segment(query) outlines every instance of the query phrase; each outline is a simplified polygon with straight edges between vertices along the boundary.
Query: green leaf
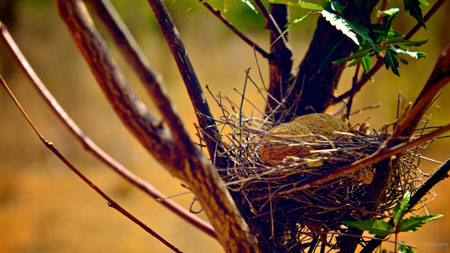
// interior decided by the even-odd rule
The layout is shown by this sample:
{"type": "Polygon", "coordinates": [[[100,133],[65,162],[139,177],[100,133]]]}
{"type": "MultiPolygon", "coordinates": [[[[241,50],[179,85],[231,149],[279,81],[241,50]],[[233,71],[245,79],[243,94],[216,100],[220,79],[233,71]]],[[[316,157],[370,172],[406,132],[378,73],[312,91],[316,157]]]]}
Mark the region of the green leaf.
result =
{"type": "MultiPolygon", "coordinates": [[[[391,69],[392,71],[395,75],[400,76],[398,69],[399,65],[399,63],[397,59],[396,58],[396,52],[392,50],[387,50],[386,52],[385,59],[385,63],[386,69],[392,68],[391,69]]],[[[404,213],[398,212],[397,213],[397,221],[403,217],[404,213]]],[[[396,219],[396,213],[394,208],[394,219],[396,219]]],[[[400,202],[399,202],[396,207],[396,208],[399,206],[400,202]]]]}
{"type": "Polygon", "coordinates": [[[379,50],[376,44],[369,35],[369,29],[363,26],[358,24],[358,23],[347,21],[348,24],[354,32],[360,36],[365,39],[372,45],[375,50],[375,51],[379,52],[379,50]]]}
{"type": "Polygon", "coordinates": [[[422,58],[426,58],[427,55],[424,53],[420,52],[416,52],[405,50],[391,46],[389,46],[389,49],[396,52],[396,53],[400,53],[408,55],[413,58],[418,59],[422,58]]]}
{"type": "Polygon", "coordinates": [[[332,13],[325,10],[323,10],[322,12],[321,10],[321,15],[333,26],[338,30],[339,30],[345,35],[352,40],[355,44],[360,45],[359,41],[356,35],[352,30],[347,20],[337,15],[332,13]]]}
{"type": "Polygon", "coordinates": [[[297,1],[287,0],[269,0],[269,3],[276,4],[282,4],[291,6],[298,7],[305,9],[317,11],[321,11],[324,9],[321,5],[313,3],[307,2],[300,0],[296,2],[297,1]]]}
{"type": "Polygon", "coordinates": [[[427,6],[429,5],[428,1],[426,0],[419,0],[420,4],[427,6]]]}
{"type": "Polygon", "coordinates": [[[421,216],[415,216],[402,220],[399,225],[397,230],[400,232],[412,232],[417,231],[418,227],[419,228],[426,223],[432,220],[442,217],[444,215],[425,215],[421,216]]]}
{"type": "Polygon", "coordinates": [[[384,32],[382,37],[381,38],[382,41],[386,40],[388,37],[388,35],[391,30],[391,28],[392,22],[399,10],[398,8],[393,8],[385,11],[387,12],[383,18],[383,26],[384,32]]]}
{"type": "Polygon", "coordinates": [[[333,64],[339,64],[343,62],[349,61],[355,59],[359,59],[364,57],[370,53],[370,52],[374,50],[371,47],[370,49],[362,50],[363,51],[358,51],[354,53],[350,56],[345,58],[343,58],[333,61],[333,64]]]}
{"type": "Polygon", "coordinates": [[[394,227],[390,224],[387,222],[380,220],[363,220],[359,221],[344,221],[343,223],[351,227],[354,227],[364,231],[367,231],[372,234],[383,237],[388,235],[392,233],[394,233],[394,227]]]}
{"type": "Polygon", "coordinates": [[[361,58],[361,64],[363,68],[365,73],[369,72],[371,68],[370,64],[370,60],[371,58],[369,54],[365,55],[365,56],[361,58]]]}
{"type": "Polygon", "coordinates": [[[287,26],[290,27],[294,26],[300,23],[312,15],[314,13],[311,11],[309,12],[303,16],[301,16],[301,17],[294,20],[288,23],[287,26]]]}
{"type": "MultiPolygon", "coordinates": [[[[397,226],[398,225],[400,220],[401,220],[408,210],[409,203],[408,203],[410,199],[410,193],[408,190],[397,204],[393,211],[393,221],[395,226],[397,226]]],[[[386,55],[386,59],[389,57],[395,59],[395,55],[396,55],[395,51],[389,50],[387,50],[386,55]]],[[[395,73],[394,69],[391,65],[393,73],[395,73]]],[[[396,68],[398,68],[398,62],[397,60],[396,68]]],[[[398,74],[398,69],[397,72],[398,74]]]]}
{"type": "Polygon", "coordinates": [[[422,11],[420,7],[420,1],[418,0],[403,0],[405,10],[410,13],[410,15],[416,19],[420,25],[422,25],[426,30],[425,22],[422,15],[422,11]]]}
{"type": "Polygon", "coordinates": [[[248,0],[241,0],[241,2],[245,3],[249,8],[250,6],[250,10],[251,8],[255,13],[259,13],[258,12],[251,2],[248,0]]]}
{"type": "Polygon", "coordinates": [[[399,11],[399,8],[389,8],[391,9],[383,10],[378,10],[376,15],[377,17],[386,16],[384,15],[392,16],[396,15],[399,11]]]}
{"type": "Polygon", "coordinates": [[[297,4],[302,8],[305,9],[313,10],[317,11],[321,11],[325,9],[320,5],[313,3],[311,3],[299,0],[297,4]]]}
{"type": "Polygon", "coordinates": [[[387,45],[394,45],[402,47],[417,47],[423,45],[429,41],[427,40],[415,41],[407,40],[403,38],[399,37],[395,38],[393,38],[385,41],[384,43],[385,47],[387,45]]]}
{"type": "Polygon", "coordinates": [[[402,253],[415,253],[415,250],[410,246],[405,244],[405,241],[404,243],[403,241],[398,244],[398,251],[402,253]]]}

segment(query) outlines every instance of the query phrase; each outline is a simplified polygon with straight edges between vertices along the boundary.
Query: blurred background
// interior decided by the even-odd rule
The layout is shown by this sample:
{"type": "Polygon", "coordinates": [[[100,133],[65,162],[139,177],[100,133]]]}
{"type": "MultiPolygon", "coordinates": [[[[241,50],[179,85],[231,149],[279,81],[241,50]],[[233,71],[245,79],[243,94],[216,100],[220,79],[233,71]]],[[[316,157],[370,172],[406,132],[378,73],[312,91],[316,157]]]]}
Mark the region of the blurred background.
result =
{"type": "MultiPolygon", "coordinates": [[[[106,202],[90,189],[41,144],[5,92],[0,90],[0,252],[170,252],[167,248],[108,206],[106,202]]],[[[189,208],[193,198],[181,185],[180,180],[174,178],[159,165],[150,156],[121,124],[101,92],[59,16],[53,0],[2,0],[0,4],[0,20],[5,23],[32,66],[65,110],[96,143],[132,171],[146,180],[184,207],[189,208]]],[[[60,151],[102,189],[166,239],[185,252],[222,252],[217,242],[169,212],[155,201],[130,185],[88,154],[51,112],[10,57],[4,46],[0,46],[0,71],[35,123],[49,140],[53,141],[60,151]]],[[[238,102],[240,97],[233,89],[243,90],[245,70],[251,68],[250,75],[262,86],[253,50],[241,41],[200,4],[194,0],[166,1],[187,48],[202,85],[208,85],[214,94],[221,93],[238,102]]],[[[450,4],[448,2],[427,24],[428,30],[421,30],[412,38],[416,40],[430,39],[420,50],[428,54],[426,59],[417,60],[409,59],[409,65],[400,67],[401,79],[383,68],[355,98],[354,110],[379,103],[380,108],[362,112],[351,119],[354,124],[366,120],[376,129],[395,119],[398,95],[402,95],[406,101],[413,101],[426,81],[440,53],[450,41],[448,32],[450,4]]],[[[114,0],[114,4],[148,57],[153,67],[162,74],[168,90],[192,136],[196,140],[193,124],[195,116],[174,62],[146,1],[124,1],[114,0]]],[[[446,180],[435,187],[436,199],[426,208],[432,214],[444,214],[443,218],[426,225],[417,232],[401,234],[399,238],[416,247],[418,252],[450,252],[450,216],[449,203],[450,181],[446,180]]],[[[228,0],[228,10],[225,14],[231,22],[259,44],[268,49],[268,32],[263,30],[264,21],[239,0],[228,0]]],[[[300,63],[312,36],[317,18],[313,17],[292,30],[291,38],[296,67],[300,63]]],[[[427,113],[431,125],[437,126],[450,123],[450,88],[446,87],[435,104],[427,113]]],[[[134,90],[154,113],[154,108],[144,89],[117,52],[113,42],[99,25],[100,30],[134,90]]],[[[421,153],[435,160],[444,161],[450,157],[448,137],[436,141],[421,153]]],[[[416,21],[406,15],[401,15],[393,26],[405,34],[416,21]]],[[[353,72],[350,67],[342,77],[337,95],[349,89],[353,72]]],[[[264,105],[254,88],[249,86],[247,92],[249,98],[261,109],[264,105]]],[[[423,160],[420,168],[429,174],[440,165],[423,160]]],[[[258,55],[263,76],[267,82],[267,63],[258,55]]],[[[258,113],[247,102],[244,106],[245,114],[258,113]]],[[[209,95],[209,101],[216,116],[221,114],[209,95]]],[[[292,10],[292,18],[305,14],[303,10],[292,10]]],[[[223,9],[223,1],[210,1],[215,6],[223,9]]],[[[385,248],[392,249],[392,245],[384,244],[385,248]]]]}

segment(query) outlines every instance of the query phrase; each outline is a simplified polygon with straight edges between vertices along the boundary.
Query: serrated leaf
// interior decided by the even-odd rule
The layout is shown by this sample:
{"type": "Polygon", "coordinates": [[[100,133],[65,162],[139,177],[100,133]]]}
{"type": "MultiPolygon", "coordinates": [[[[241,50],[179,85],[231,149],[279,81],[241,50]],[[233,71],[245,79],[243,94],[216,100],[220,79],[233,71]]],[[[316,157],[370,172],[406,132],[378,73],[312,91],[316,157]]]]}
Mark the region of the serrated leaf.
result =
{"type": "Polygon", "coordinates": [[[416,52],[405,50],[391,46],[389,46],[389,49],[396,52],[396,53],[400,53],[405,54],[413,58],[418,59],[422,58],[426,58],[427,55],[424,53],[420,52],[416,52]]]}
{"type": "Polygon", "coordinates": [[[427,40],[415,41],[407,40],[401,37],[396,37],[398,38],[393,38],[385,41],[384,44],[385,45],[394,45],[402,47],[417,47],[423,45],[429,41],[427,40]]]}
{"type": "Polygon", "coordinates": [[[442,217],[444,215],[424,215],[422,216],[415,216],[402,220],[398,226],[398,232],[413,232],[415,231],[423,225],[432,220],[442,217]]]}
{"type": "MultiPolygon", "coordinates": [[[[408,203],[410,199],[410,193],[408,190],[397,204],[393,211],[393,222],[396,227],[398,225],[400,220],[401,220],[408,210],[409,203],[408,203]]],[[[387,50],[386,55],[386,59],[388,55],[394,59],[396,60],[395,57],[395,52],[390,51],[392,50],[387,50]]],[[[398,68],[398,62],[397,60],[397,65],[396,67],[398,68]]],[[[395,74],[393,67],[392,70],[395,74]]]]}
{"type": "Polygon", "coordinates": [[[369,35],[369,30],[365,27],[354,22],[347,21],[348,25],[350,26],[354,33],[358,34],[360,36],[368,41],[373,47],[375,51],[379,52],[379,50],[376,44],[369,35]]]}
{"type": "Polygon", "coordinates": [[[405,10],[410,13],[410,15],[416,19],[420,25],[422,25],[426,30],[425,22],[422,15],[422,11],[420,7],[420,1],[418,0],[403,0],[405,10]]]}
{"type": "MultiPolygon", "coordinates": [[[[396,58],[396,52],[391,50],[387,50],[386,52],[385,59],[385,63],[386,69],[392,68],[391,69],[392,71],[395,75],[400,76],[398,69],[399,65],[399,63],[397,59],[396,58]]],[[[403,214],[399,212],[397,215],[403,217],[404,213],[403,214]]],[[[394,220],[395,218],[395,208],[394,210],[394,220]]],[[[396,207],[400,204],[400,202],[398,203],[396,207]]],[[[399,220],[398,218],[397,221],[399,220]]]]}
{"type": "Polygon", "coordinates": [[[362,50],[363,51],[358,51],[352,54],[351,56],[344,58],[339,59],[332,62],[334,64],[340,64],[340,63],[356,59],[358,59],[362,58],[370,53],[370,52],[374,50],[371,47],[370,49],[362,50]]]}
{"type": "Polygon", "coordinates": [[[341,17],[335,14],[329,12],[325,10],[323,10],[322,12],[321,10],[321,15],[333,26],[338,30],[340,31],[354,42],[355,44],[360,45],[359,41],[356,35],[352,30],[352,29],[347,21],[341,17]]]}
{"type": "Polygon", "coordinates": [[[391,28],[392,22],[399,10],[398,8],[392,8],[390,12],[387,12],[383,18],[383,27],[384,31],[383,35],[381,39],[383,41],[387,39],[388,37],[388,33],[392,30],[391,28]]]}
{"type": "Polygon", "coordinates": [[[249,0],[241,0],[241,2],[245,3],[249,8],[250,6],[250,10],[251,8],[257,15],[258,13],[258,11],[257,10],[249,0]]]}
{"type": "Polygon", "coordinates": [[[360,221],[344,221],[343,223],[348,226],[357,228],[364,231],[367,231],[372,234],[383,237],[388,235],[392,233],[394,233],[394,227],[390,224],[387,222],[380,220],[364,220],[360,221]]]}

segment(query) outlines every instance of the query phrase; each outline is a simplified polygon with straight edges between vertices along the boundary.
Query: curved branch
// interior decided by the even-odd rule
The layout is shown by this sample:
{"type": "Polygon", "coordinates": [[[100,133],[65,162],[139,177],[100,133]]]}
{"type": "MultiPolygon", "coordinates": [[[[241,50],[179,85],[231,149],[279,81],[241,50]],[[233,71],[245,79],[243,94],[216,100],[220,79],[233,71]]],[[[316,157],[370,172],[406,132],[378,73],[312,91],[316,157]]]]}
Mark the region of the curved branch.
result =
{"type": "Polygon", "coordinates": [[[190,213],[185,209],[176,203],[166,198],[164,194],[160,192],[152,185],[136,175],[110,156],[86,135],[64,110],[39,78],[32,68],[9,33],[6,27],[0,21],[0,38],[27,77],[47,104],[61,121],[83,146],[89,152],[106,165],[121,176],[131,184],[142,190],[174,213],[192,225],[211,236],[215,238],[215,232],[209,224],[196,216],[190,213]]]}
{"type": "MultiPolygon", "coordinates": [[[[237,252],[257,252],[257,241],[250,232],[247,224],[240,214],[225,185],[205,155],[191,141],[183,124],[179,129],[171,128],[178,122],[168,122],[176,141],[172,141],[172,136],[165,132],[168,141],[161,144],[155,144],[154,140],[168,129],[160,125],[156,129],[154,125],[142,124],[148,121],[139,114],[135,115],[136,104],[131,102],[136,101],[135,95],[129,88],[119,71],[115,66],[104,42],[96,30],[88,13],[85,6],[81,0],[57,0],[59,11],[77,45],[88,63],[98,82],[117,114],[139,140],[146,146],[150,143],[156,145],[164,145],[165,149],[147,148],[156,157],[162,156],[157,152],[169,152],[162,157],[169,157],[169,160],[161,160],[161,164],[171,173],[187,183],[202,205],[216,232],[217,238],[226,251],[237,252]]],[[[159,1],[158,5],[163,4],[159,1]]],[[[150,114],[146,111],[145,115],[150,114]]]]}
{"type": "Polygon", "coordinates": [[[258,52],[265,58],[270,58],[270,54],[268,53],[258,45],[247,37],[246,35],[241,32],[226,19],[222,14],[220,10],[216,9],[209,4],[206,0],[199,0],[200,4],[201,3],[214,15],[227,27],[240,38],[246,43],[256,50],[258,52]]]}
{"type": "Polygon", "coordinates": [[[0,82],[7,92],[10,97],[40,140],[49,150],[53,153],[68,167],[83,181],[92,189],[100,195],[104,199],[108,202],[108,206],[113,208],[132,221],[143,229],[158,240],[175,252],[182,252],[174,246],[133,215],[126,210],[122,207],[104,192],[85,176],[71,163],[64,157],[54,145],[54,144],[45,138],[34,124],[8,86],[0,75],[0,82]]]}
{"type": "MultiPolygon", "coordinates": [[[[149,3],[168,45],[182,77],[195,111],[200,128],[206,133],[203,137],[211,159],[217,167],[227,168],[228,161],[227,158],[215,155],[217,151],[222,152],[221,138],[208,104],[204,93],[189,58],[180,35],[164,3],[162,0],[148,0],[149,3]]],[[[188,137],[179,135],[179,130],[183,125],[180,120],[181,125],[177,124],[172,125],[168,122],[174,136],[180,139],[181,143],[190,141],[188,137]]]]}
{"type": "MultiPolygon", "coordinates": [[[[279,25],[272,15],[267,10],[263,3],[262,4],[261,0],[253,0],[253,1],[262,15],[265,20],[269,30],[275,37],[279,37],[282,33],[282,32],[279,25]]],[[[285,36],[283,36],[282,38],[284,41],[285,36]]]]}
{"type": "Polygon", "coordinates": [[[151,154],[161,163],[169,167],[174,157],[177,153],[174,141],[167,128],[162,125],[147,109],[131,89],[120,71],[110,56],[107,47],[96,30],[92,20],[88,15],[87,8],[81,1],[77,0],[66,1],[62,0],[56,0],[60,15],[66,24],[83,56],[88,64],[103,92],[119,117],[124,124],[130,131],[151,154]]]}

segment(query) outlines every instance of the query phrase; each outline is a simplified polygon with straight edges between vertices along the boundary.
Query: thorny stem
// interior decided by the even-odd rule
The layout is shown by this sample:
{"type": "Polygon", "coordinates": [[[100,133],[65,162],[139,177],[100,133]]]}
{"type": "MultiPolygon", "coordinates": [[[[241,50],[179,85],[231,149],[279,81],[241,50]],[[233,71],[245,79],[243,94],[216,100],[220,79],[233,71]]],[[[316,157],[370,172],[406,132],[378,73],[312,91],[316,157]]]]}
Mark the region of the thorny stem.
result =
{"type": "Polygon", "coordinates": [[[83,174],[71,163],[61,154],[51,141],[47,140],[38,129],[34,124],[23,108],[6,83],[0,75],[0,81],[2,85],[6,91],[22,114],[42,143],[53,153],[68,167],[81,179],[92,189],[100,195],[104,199],[108,202],[108,206],[113,208],[132,221],[161,242],[175,252],[182,252],[158,234],[145,224],[122,207],[99,188],[83,174]]]}
{"type": "MultiPolygon", "coordinates": [[[[355,87],[354,92],[355,93],[359,92],[361,89],[384,64],[384,57],[379,57],[375,64],[374,65],[368,73],[363,73],[360,79],[355,87]]],[[[445,2],[447,0],[438,0],[427,13],[424,17],[424,22],[427,22],[437,11],[445,2]]],[[[420,24],[416,24],[413,28],[411,28],[409,32],[405,35],[404,39],[409,39],[422,27],[420,24]]],[[[352,91],[350,90],[343,94],[333,99],[332,104],[334,104],[338,103],[342,101],[346,98],[349,97],[352,91]]]]}
{"type": "Polygon", "coordinates": [[[171,200],[167,199],[165,195],[159,191],[152,185],[136,175],[109,155],[92,141],[70,117],[60,105],[34,71],[9,33],[6,27],[0,21],[0,39],[5,45],[28,78],[47,104],[61,121],[83,146],[89,152],[106,165],[121,176],[130,183],[146,193],[158,202],[189,223],[212,237],[216,236],[212,227],[206,222],[194,215],[190,213],[185,209],[171,200]]]}
{"type": "Polygon", "coordinates": [[[253,48],[258,52],[265,58],[270,58],[270,54],[268,53],[258,45],[247,37],[247,36],[240,31],[227,20],[222,14],[220,10],[216,9],[209,4],[206,0],[199,0],[200,4],[201,3],[215,16],[227,27],[240,38],[246,43],[253,48]]]}

